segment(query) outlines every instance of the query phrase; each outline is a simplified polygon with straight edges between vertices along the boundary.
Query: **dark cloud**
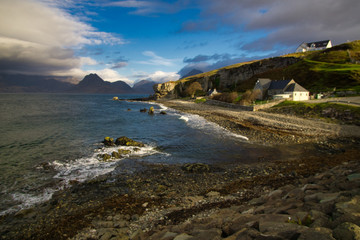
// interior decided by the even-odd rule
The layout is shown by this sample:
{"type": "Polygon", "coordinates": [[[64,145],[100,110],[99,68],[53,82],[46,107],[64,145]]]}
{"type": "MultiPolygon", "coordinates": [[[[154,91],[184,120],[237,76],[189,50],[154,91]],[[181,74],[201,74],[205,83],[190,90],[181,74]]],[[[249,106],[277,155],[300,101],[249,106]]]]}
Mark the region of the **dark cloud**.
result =
{"type": "Polygon", "coordinates": [[[295,47],[305,41],[314,41],[331,39],[334,44],[346,42],[348,40],[355,40],[360,38],[360,15],[358,12],[360,8],[360,1],[356,0],[344,0],[340,1],[336,0],[304,0],[300,1],[296,0],[240,0],[226,0],[222,1],[214,0],[198,0],[202,10],[199,20],[195,21],[194,20],[184,23],[182,31],[207,31],[217,29],[224,27],[230,27],[235,31],[243,32],[245,34],[256,34],[260,37],[237,43],[241,50],[261,51],[265,50],[286,49],[290,47],[295,47]],[[262,32],[261,38],[257,33],[262,32]]]}
{"type": "Polygon", "coordinates": [[[208,45],[208,42],[199,42],[199,43],[192,41],[184,41],[183,44],[184,45],[178,48],[181,49],[192,49],[200,47],[204,47],[204,46],[208,45]]]}
{"type": "Polygon", "coordinates": [[[120,61],[122,62],[118,62],[114,64],[111,68],[112,69],[118,69],[126,67],[128,64],[126,61],[120,61]]]}
{"type": "Polygon", "coordinates": [[[224,61],[230,59],[233,55],[226,53],[224,54],[215,54],[210,56],[206,55],[198,55],[193,58],[184,58],[183,62],[186,63],[195,63],[208,61],[212,60],[217,61],[221,60],[224,61]]]}
{"type": "Polygon", "coordinates": [[[211,71],[217,69],[234,64],[262,58],[267,57],[265,56],[254,56],[250,58],[251,57],[241,56],[236,56],[226,53],[224,54],[215,54],[211,56],[201,55],[199,55],[191,59],[186,58],[184,61],[187,59],[189,60],[185,63],[189,63],[181,69],[178,73],[181,76],[188,74],[191,70],[196,69],[205,72],[211,71]],[[197,61],[199,60],[204,60],[202,61],[197,61]],[[218,61],[213,61],[216,60],[218,61]]]}

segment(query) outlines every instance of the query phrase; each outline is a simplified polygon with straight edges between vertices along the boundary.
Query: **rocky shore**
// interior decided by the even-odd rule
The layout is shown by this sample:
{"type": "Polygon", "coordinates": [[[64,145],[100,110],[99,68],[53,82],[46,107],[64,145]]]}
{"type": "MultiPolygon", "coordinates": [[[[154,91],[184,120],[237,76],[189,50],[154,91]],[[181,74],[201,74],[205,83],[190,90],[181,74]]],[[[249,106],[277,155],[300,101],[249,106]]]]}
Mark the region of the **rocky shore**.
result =
{"type": "Polygon", "coordinates": [[[360,138],[360,127],[353,125],[342,125],[329,123],[316,119],[306,119],[293,116],[279,114],[269,113],[261,111],[256,112],[252,112],[223,107],[219,106],[209,105],[205,103],[196,103],[192,101],[172,100],[163,100],[158,102],[166,106],[180,111],[199,115],[210,121],[214,122],[223,127],[231,131],[248,137],[250,142],[273,145],[278,144],[282,145],[287,144],[310,142],[318,142],[325,141],[330,138],[334,139],[347,138],[360,138]]]}
{"type": "Polygon", "coordinates": [[[208,165],[199,163],[185,164],[155,164],[130,160],[120,162],[115,171],[84,183],[73,182],[72,187],[56,193],[50,201],[31,209],[0,217],[0,239],[104,239],[159,239],[163,240],[210,239],[359,239],[360,235],[360,158],[358,131],[357,126],[342,126],[272,114],[258,113],[253,114],[191,103],[170,101],[162,103],[169,107],[203,116],[234,132],[247,136],[252,143],[273,144],[283,147],[301,146],[302,152],[295,158],[280,157],[276,160],[265,155],[255,162],[247,164],[233,162],[208,165]]]}

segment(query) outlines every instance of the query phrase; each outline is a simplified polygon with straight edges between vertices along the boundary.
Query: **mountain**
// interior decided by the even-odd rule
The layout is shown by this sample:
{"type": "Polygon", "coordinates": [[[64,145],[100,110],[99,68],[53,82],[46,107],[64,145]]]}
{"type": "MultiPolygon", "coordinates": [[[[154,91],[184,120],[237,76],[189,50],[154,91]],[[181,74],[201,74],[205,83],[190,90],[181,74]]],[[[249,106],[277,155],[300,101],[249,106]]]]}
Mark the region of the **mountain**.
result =
{"type": "Polygon", "coordinates": [[[335,88],[340,89],[360,91],[360,40],[341,44],[328,49],[317,51],[312,51],[301,53],[295,53],[277,57],[240,63],[181,79],[175,82],[168,82],[154,86],[156,98],[175,98],[185,96],[187,87],[193,82],[199,82],[205,92],[215,88],[221,91],[243,91],[253,88],[258,78],[269,78],[274,80],[285,79],[293,79],[302,86],[310,91],[315,92],[331,90],[335,88]]]}
{"type": "Polygon", "coordinates": [[[126,83],[122,81],[113,82],[109,82],[105,81],[96,74],[90,74],[86,76],[85,76],[83,80],[81,81],[71,89],[71,92],[82,93],[115,93],[113,94],[119,93],[117,94],[126,93],[132,93],[134,92],[132,88],[126,83]]]}
{"type": "Polygon", "coordinates": [[[188,72],[188,73],[181,77],[181,79],[182,79],[192,76],[203,73],[203,72],[197,69],[192,69],[192,70],[188,72]]]}
{"type": "Polygon", "coordinates": [[[113,82],[109,82],[105,81],[96,74],[90,74],[84,77],[84,79],[77,84],[73,84],[68,82],[64,82],[51,77],[41,76],[31,76],[18,74],[14,75],[8,74],[0,74],[0,92],[5,93],[28,92],[59,93],[110,93],[117,94],[134,93],[135,91],[126,83],[122,81],[113,82]]]}
{"type": "Polygon", "coordinates": [[[73,84],[55,79],[56,78],[45,76],[32,76],[20,74],[0,74],[0,92],[4,93],[27,92],[38,92],[55,93],[66,92],[70,90],[73,86],[73,84]]]}
{"type": "Polygon", "coordinates": [[[136,93],[153,94],[154,94],[153,86],[157,83],[152,81],[147,80],[143,80],[141,81],[140,81],[135,84],[134,83],[133,89],[136,93]]]}

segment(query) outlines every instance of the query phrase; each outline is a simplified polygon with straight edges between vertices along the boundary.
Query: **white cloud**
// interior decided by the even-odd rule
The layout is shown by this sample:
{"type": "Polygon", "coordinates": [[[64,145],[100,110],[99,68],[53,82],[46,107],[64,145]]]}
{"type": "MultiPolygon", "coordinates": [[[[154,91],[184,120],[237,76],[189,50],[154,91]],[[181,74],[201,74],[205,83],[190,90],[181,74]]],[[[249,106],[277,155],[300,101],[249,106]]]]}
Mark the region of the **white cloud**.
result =
{"type": "Polygon", "coordinates": [[[92,65],[97,65],[98,63],[97,61],[89,57],[80,57],[80,62],[81,66],[87,65],[91,66],[92,65]]]}
{"type": "Polygon", "coordinates": [[[150,51],[144,51],[142,54],[145,56],[150,57],[150,59],[146,61],[138,61],[138,63],[142,64],[160,66],[174,66],[174,64],[176,61],[180,61],[177,59],[167,59],[157,55],[154,52],[150,51]]]}
{"type": "Polygon", "coordinates": [[[134,8],[135,10],[129,13],[132,13],[130,14],[143,15],[147,15],[160,14],[158,13],[165,14],[171,14],[179,11],[183,9],[189,4],[189,0],[181,0],[170,3],[166,1],[154,0],[147,1],[131,0],[122,0],[120,1],[115,1],[105,4],[105,6],[116,7],[130,8],[134,8]]]}
{"type": "Polygon", "coordinates": [[[161,83],[171,81],[175,81],[179,79],[180,77],[180,75],[175,72],[169,72],[157,71],[149,75],[147,79],[152,81],[161,83]]]}
{"type": "Polygon", "coordinates": [[[75,69],[80,68],[83,64],[90,65],[95,65],[95,60],[88,58],[82,58],[75,56],[73,50],[87,44],[95,45],[98,44],[124,44],[124,40],[109,33],[99,31],[69,14],[65,10],[56,7],[56,4],[52,4],[48,1],[24,0],[1,0],[0,17],[0,72],[31,74],[42,75],[51,75],[57,73],[62,72],[68,76],[67,71],[71,72],[75,69]]]}

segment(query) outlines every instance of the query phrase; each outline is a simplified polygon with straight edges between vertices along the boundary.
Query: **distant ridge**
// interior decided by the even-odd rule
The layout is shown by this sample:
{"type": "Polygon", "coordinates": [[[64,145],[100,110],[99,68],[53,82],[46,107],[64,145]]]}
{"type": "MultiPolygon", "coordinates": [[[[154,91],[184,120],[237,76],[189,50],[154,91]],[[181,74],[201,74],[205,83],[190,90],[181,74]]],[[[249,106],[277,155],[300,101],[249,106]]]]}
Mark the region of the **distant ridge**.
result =
{"type": "Polygon", "coordinates": [[[125,81],[120,81],[112,82],[104,81],[101,77],[94,73],[87,75],[77,84],[61,81],[53,77],[41,76],[31,76],[19,74],[0,74],[0,93],[20,93],[25,92],[38,93],[84,93],[123,94],[130,94],[134,93],[145,94],[153,94],[154,92],[152,86],[157,83],[151,81],[145,80],[138,82],[132,89],[125,81]]]}
{"type": "Polygon", "coordinates": [[[157,82],[147,80],[142,80],[133,85],[133,90],[137,93],[155,94],[154,93],[153,87],[156,83],[157,82]]]}
{"type": "Polygon", "coordinates": [[[181,79],[185,78],[199,74],[203,73],[203,72],[197,69],[192,69],[192,70],[183,76],[182,75],[181,79]]]}

